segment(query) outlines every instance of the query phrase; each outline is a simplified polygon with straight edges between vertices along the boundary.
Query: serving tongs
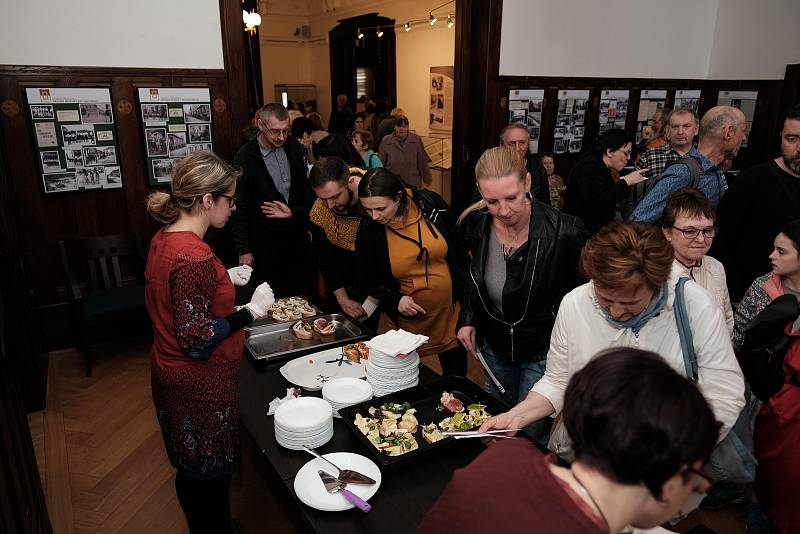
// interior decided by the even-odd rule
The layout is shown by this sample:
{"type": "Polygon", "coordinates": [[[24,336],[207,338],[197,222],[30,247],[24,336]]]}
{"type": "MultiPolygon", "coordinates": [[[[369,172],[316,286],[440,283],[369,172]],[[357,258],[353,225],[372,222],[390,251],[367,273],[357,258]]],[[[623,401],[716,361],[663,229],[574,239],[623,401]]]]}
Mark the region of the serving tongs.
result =
{"type": "Polygon", "coordinates": [[[312,449],[303,445],[303,449],[317,458],[322,460],[337,470],[338,474],[337,481],[347,484],[370,485],[374,484],[377,482],[369,477],[356,471],[349,469],[341,469],[333,463],[312,449]]]}
{"type": "Polygon", "coordinates": [[[446,436],[451,436],[457,439],[488,437],[507,439],[518,439],[514,436],[506,436],[501,434],[518,431],[521,429],[516,428],[512,429],[502,429],[490,430],[482,432],[478,431],[446,431],[441,433],[446,436]]]}
{"type": "Polygon", "coordinates": [[[475,353],[476,357],[479,361],[485,370],[487,374],[501,394],[504,394],[506,390],[499,381],[489,367],[482,354],[479,348],[476,347],[476,351],[475,353]]]}

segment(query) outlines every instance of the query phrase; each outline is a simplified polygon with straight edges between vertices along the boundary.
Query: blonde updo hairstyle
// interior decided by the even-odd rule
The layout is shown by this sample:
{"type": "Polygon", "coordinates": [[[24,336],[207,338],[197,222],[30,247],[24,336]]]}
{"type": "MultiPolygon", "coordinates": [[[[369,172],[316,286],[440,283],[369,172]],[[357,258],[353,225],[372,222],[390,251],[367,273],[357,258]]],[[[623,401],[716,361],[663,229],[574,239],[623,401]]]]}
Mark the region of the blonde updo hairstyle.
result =
{"type": "MultiPolygon", "coordinates": [[[[506,176],[513,175],[517,176],[520,181],[524,180],[528,172],[523,159],[516,150],[503,146],[498,146],[486,150],[479,159],[476,165],[475,171],[476,183],[483,179],[498,179],[506,176]]],[[[482,199],[466,208],[458,218],[459,224],[472,212],[486,207],[486,202],[482,199]]]]}
{"type": "Polygon", "coordinates": [[[198,209],[205,194],[222,195],[231,190],[241,172],[235,169],[226,163],[217,155],[209,151],[197,151],[180,160],[175,166],[172,175],[171,192],[157,191],[149,194],[146,201],[147,212],[158,222],[164,224],[172,224],[177,220],[181,212],[189,214],[198,209]]]}

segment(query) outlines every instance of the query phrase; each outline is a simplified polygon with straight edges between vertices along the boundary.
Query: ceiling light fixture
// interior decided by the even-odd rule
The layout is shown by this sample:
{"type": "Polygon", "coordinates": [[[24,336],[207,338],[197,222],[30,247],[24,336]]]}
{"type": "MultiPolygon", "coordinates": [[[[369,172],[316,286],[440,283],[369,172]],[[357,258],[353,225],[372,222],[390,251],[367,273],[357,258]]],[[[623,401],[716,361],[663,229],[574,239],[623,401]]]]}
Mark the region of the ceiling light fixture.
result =
{"type": "Polygon", "coordinates": [[[455,24],[455,20],[453,19],[452,15],[448,15],[447,20],[447,27],[452,29],[453,28],[455,24]]]}
{"type": "Polygon", "coordinates": [[[376,34],[379,38],[383,36],[384,34],[383,30],[380,28],[378,28],[376,34]]]}
{"type": "Polygon", "coordinates": [[[408,22],[404,24],[404,29],[407,33],[408,32],[411,30],[411,24],[412,23],[408,22]]]}
{"type": "Polygon", "coordinates": [[[363,39],[364,37],[364,35],[361,29],[357,29],[358,33],[357,35],[358,39],[363,39]]]}
{"type": "Polygon", "coordinates": [[[429,12],[429,22],[432,27],[437,21],[438,20],[436,16],[431,12],[429,12]]]}

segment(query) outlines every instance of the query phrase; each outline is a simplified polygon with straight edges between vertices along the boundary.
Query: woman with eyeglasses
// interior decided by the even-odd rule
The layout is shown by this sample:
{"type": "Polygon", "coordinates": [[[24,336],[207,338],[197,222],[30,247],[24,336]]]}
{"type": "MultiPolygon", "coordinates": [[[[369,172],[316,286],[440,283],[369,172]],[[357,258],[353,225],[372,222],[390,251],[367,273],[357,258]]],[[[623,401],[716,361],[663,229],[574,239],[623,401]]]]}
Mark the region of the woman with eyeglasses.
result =
{"type": "Polygon", "coordinates": [[[407,185],[396,175],[384,168],[376,168],[368,171],[358,183],[359,200],[368,220],[359,227],[356,242],[359,278],[365,293],[378,298],[385,312],[378,325],[381,332],[398,327],[410,332],[429,336],[429,341],[417,350],[420,357],[438,354],[444,375],[467,376],[467,354],[459,344],[455,334],[464,282],[463,268],[468,258],[454,219],[442,198],[433,192],[407,185]]]}
{"type": "MultiPolygon", "coordinates": [[[[758,464],[755,483],[756,494],[770,519],[779,527],[781,532],[800,532],[800,508],[796,505],[800,494],[800,456],[797,451],[800,440],[800,317],[786,327],[786,332],[794,339],[784,355],[784,384],[781,390],[764,403],[755,421],[754,445],[758,464]]],[[[737,348],[743,344],[744,330],[756,316],[774,299],[785,294],[791,294],[800,300],[800,218],[784,225],[774,241],[774,248],[769,257],[773,267],[772,271],[756,279],[745,294],[736,311],[734,337],[737,348]]]]}
{"type": "Polygon", "coordinates": [[[251,270],[248,265],[226,269],[203,239],[209,227],[222,228],[235,210],[236,171],[211,152],[198,150],[175,164],[170,192],[153,192],[147,198],[147,210],[154,219],[164,225],[151,240],[146,269],[146,305],[152,321],[154,338],[151,354],[151,378],[153,401],[170,463],[177,469],[175,483],[177,495],[191,533],[232,531],[228,493],[232,474],[240,463],[238,378],[244,339],[243,327],[266,315],[274,300],[270,286],[264,282],[256,288],[250,302],[238,311],[234,308],[235,286],[249,282],[251,270]]]}
{"type": "Polygon", "coordinates": [[[579,217],[592,235],[607,223],[615,220],[617,203],[628,197],[630,187],[646,179],[645,174],[648,169],[640,169],[619,179],[619,173],[627,164],[631,156],[633,136],[622,129],[612,129],[601,134],[594,148],[572,168],[568,177],[564,194],[563,212],[579,217]]]}
{"type": "MultiPolygon", "coordinates": [[[[562,411],[566,386],[573,374],[586,366],[594,354],[611,347],[629,346],[656,352],[678,373],[688,376],[677,324],[675,307],[676,281],[671,275],[674,252],[661,230],[653,226],[634,223],[610,223],[589,239],[581,253],[580,267],[591,281],[568,293],[561,302],[551,338],[544,377],[535,384],[525,399],[508,412],[495,416],[484,424],[480,430],[517,428],[562,411]]],[[[735,423],[744,405],[744,382],[720,308],[700,286],[688,280],[682,288],[697,361],[698,385],[721,425],[720,437],[724,438],[735,423]]],[[[568,458],[572,454],[569,436],[559,424],[551,435],[550,449],[568,458]]]]}
{"type": "MultiPolygon", "coordinates": [[[[461,229],[472,257],[468,270],[457,336],[468,352],[475,354],[479,351],[505,390],[502,394],[488,376],[485,381],[485,388],[511,406],[523,400],[532,386],[542,377],[556,311],[562,297],[583,281],[576,271],[577,260],[587,235],[582,222],[534,199],[530,193],[531,176],[518,152],[506,147],[494,147],[483,153],[476,166],[476,182],[481,201],[467,209],[460,217],[461,229]]],[[[526,430],[543,445],[547,440],[551,421],[545,420],[526,430]]]]}
{"type": "Polygon", "coordinates": [[[701,470],[719,437],[719,424],[697,386],[676,372],[657,354],[633,348],[614,348],[593,356],[590,362],[571,377],[565,393],[563,420],[570,435],[574,437],[575,460],[568,468],[557,465],[526,440],[496,440],[468,466],[456,471],[451,482],[419,526],[418,534],[482,534],[486,532],[556,534],[578,533],[605,534],[621,532],[626,526],[647,529],[665,523],[681,509],[692,494],[705,492],[712,482],[701,470]]]}
{"type": "Polygon", "coordinates": [[[720,262],[707,254],[717,233],[715,225],[715,210],[705,195],[699,190],[686,187],[677,190],[669,194],[662,218],[662,230],[666,238],[673,246],[675,257],[673,264],[673,275],[677,278],[686,277],[694,281],[707,290],[723,311],[725,322],[731,335],[734,327],[733,311],[728,291],[724,267],[720,262]]]}

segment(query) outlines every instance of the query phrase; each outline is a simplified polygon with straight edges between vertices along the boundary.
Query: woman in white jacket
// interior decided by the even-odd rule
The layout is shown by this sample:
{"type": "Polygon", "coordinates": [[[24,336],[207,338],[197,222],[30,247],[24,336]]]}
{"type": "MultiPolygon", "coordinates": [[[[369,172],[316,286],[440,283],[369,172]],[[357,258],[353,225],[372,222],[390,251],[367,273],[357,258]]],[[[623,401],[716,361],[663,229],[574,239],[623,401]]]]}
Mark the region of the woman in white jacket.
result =
{"type": "MultiPolygon", "coordinates": [[[[599,352],[610,347],[630,346],[658,353],[675,371],[687,376],[673,306],[677,279],[670,277],[674,252],[661,230],[655,227],[633,223],[610,223],[588,241],[581,254],[581,268],[591,281],[573,290],[562,300],[551,337],[544,377],[533,387],[527,398],[509,411],[491,418],[480,430],[520,428],[534,421],[561,411],[566,387],[572,375],[582,368],[599,352]]],[[[698,386],[721,424],[720,441],[724,438],[735,422],[744,404],[744,380],[732,347],[729,333],[720,308],[701,287],[690,281],[683,286],[698,368],[698,386]]],[[[560,448],[557,442],[554,447],[558,453],[560,448]]]]}

